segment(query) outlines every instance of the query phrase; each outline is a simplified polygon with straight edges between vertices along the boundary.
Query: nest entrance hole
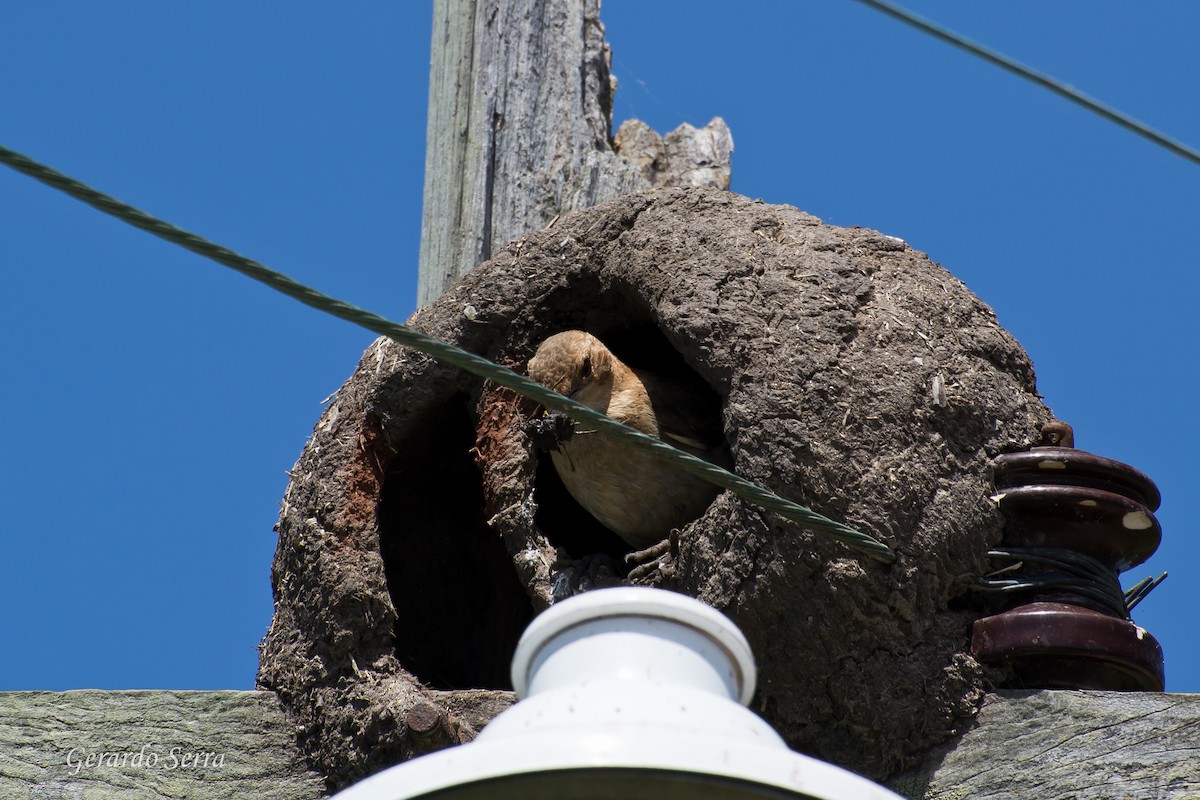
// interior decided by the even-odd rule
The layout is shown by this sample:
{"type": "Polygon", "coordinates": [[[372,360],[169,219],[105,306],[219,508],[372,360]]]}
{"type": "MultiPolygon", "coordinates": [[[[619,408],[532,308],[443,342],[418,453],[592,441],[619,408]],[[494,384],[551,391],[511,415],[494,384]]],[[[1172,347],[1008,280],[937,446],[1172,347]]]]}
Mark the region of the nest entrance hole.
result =
{"type": "Polygon", "coordinates": [[[387,468],[378,505],[380,544],[388,587],[398,617],[395,627],[396,655],[404,669],[435,689],[511,689],[510,664],[518,639],[534,613],[501,539],[487,526],[482,485],[472,452],[475,442],[475,428],[465,395],[458,395],[427,416],[400,445],[387,468]]]}

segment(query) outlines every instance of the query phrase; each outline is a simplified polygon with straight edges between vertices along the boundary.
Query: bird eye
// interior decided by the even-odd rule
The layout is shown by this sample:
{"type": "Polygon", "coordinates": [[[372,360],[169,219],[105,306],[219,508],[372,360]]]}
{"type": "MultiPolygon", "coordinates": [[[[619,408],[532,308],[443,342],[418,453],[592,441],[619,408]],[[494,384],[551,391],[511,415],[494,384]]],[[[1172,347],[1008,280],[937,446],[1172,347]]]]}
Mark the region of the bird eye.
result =
{"type": "Polygon", "coordinates": [[[592,370],[592,362],[590,354],[583,356],[581,364],[581,373],[582,377],[590,377],[592,370]]]}

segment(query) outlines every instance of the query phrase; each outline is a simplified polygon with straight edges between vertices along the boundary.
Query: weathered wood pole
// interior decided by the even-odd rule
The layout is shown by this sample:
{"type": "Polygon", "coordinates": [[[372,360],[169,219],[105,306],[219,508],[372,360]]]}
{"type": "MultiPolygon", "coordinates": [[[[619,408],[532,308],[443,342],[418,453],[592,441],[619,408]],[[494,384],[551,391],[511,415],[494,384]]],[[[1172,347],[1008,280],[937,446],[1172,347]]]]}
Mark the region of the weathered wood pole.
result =
{"type": "Polygon", "coordinates": [[[702,130],[685,125],[662,140],[642,123],[634,123],[615,140],[630,145],[619,155],[610,134],[614,83],[610,73],[611,55],[599,17],[600,0],[434,0],[434,13],[418,305],[423,306],[437,298],[455,279],[491,256],[498,247],[522,235],[543,228],[560,214],[654,186],[689,185],[728,188],[732,138],[719,117],[702,130]]]}

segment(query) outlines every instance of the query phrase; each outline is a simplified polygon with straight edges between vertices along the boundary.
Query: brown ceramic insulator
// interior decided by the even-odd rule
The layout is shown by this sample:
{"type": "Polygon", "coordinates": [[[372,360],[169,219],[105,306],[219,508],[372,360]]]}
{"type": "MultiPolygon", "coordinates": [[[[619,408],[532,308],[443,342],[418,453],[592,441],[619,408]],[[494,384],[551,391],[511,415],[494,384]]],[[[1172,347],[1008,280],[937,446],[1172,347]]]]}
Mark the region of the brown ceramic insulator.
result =
{"type": "MultiPolygon", "coordinates": [[[[972,652],[981,662],[1009,664],[1013,670],[1013,687],[1162,691],[1164,682],[1163,651],[1153,636],[1085,591],[1072,591],[1071,580],[1086,579],[1086,572],[1068,568],[1063,577],[1041,574],[1068,550],[1096,559],[1098,570],[1110,569],[1114,582],[1119,573],[1148,559],[1161,542],[1161,528],[1153,513],[1162,501],[1158,489],[1146,475],[1127,465],[1067,447],[1042,447],[998,457],[993,467],[994,499],[1005,520],[1003,552],[1018,563],[1024,548],[1048,556],[1044,562],[1032,556],[1014,573],[988,576],[994,586],[1008,580],[1029,582],[1022,605],[973,623],[972,652]]],[[[1096,574],[1096,590],[1117,592],[1116,602],[1122,606],[1119,585],[1109,586],[1103,574],[1096,574]]]]}
{"type": "Polygon", "coordinates": [[[1041,447],[1026,451],[998,456],[993,467],[993,483],[998,490],[1027,485],[1050,485],[1083,486],[1124,495],[1140,502],[1153,512],[1157,510],[1161,502],[1159,490],[1152,480],[1142,472],[1126,464],[1072,448],[1054,447],[1041,447]]]}
{"type": "Polygon", "coordinates": [[[1062,603],[1036,602],[974,622],[972,632],[972,651],[981,661],[1007,663],[1013,667],[1021,688],[1073,688],[1136,691],[1162,691],[1164,687],[1164,667],[1161,647],[1153,636],[1135,624],[1096,611],[1062,603]]]}
{"type": "Polygon", "coordinates": [[[1063,485],[1023,485],[1000,489],[993,498],[1006,520],[1004,543],[1016,546],[1069,548],[1093,557],[1119,573],[1144,562],[1155,552],[1161,541],[1161,527],[1148,506],[1125,495],[1085,486],[1063,485]]]}

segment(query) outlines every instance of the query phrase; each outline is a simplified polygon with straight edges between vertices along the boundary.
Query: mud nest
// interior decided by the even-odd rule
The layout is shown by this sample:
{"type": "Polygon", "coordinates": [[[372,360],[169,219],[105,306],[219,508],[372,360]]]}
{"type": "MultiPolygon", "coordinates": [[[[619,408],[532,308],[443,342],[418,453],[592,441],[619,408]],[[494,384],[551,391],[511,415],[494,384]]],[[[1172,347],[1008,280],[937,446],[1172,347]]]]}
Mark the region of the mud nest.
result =
{"type": "MultiPolygon", "coordinates": [[[[886,566],[724,493],[680,533],[670,553],[642,582],[696,596],[728,614],[744,630],[759,660],[759,688],[752,705],[796,748],[879,779],[901,770],[970,722],[984,690],[984,672],[969,654],[969,624],[979,613],[970,585],[1001,536],[1001,522],[988,500],[988,467],[994,455],[1028,447],[1051,415],[1038,397],[1030,359],[988,308],[949,273],[899,240],[868,230],[831,227],[800,211],[717,191],[672,189],[640,194],[572,215],[505,248],[409,321],[413,326],[519,370],[545,336],[572,327],[596,333],[625,361],[709,386],[739,475],[877,536],[896,550],[898,562],[886,566]]],[[[329,403],[295,468],[283,505],[273,577],[276,611],[261,652],[260,685],[278,692],[299,728],[305,752],[336,788],[420,752],[471,739],[485,722],[513,701],[506,668],[521,629],[540,609],[574,591],[627,581],[623,543],[576,506],[524,432],[531,409],[511,393],[382,339],[369,347],[355,373],[329,403]]]]}

